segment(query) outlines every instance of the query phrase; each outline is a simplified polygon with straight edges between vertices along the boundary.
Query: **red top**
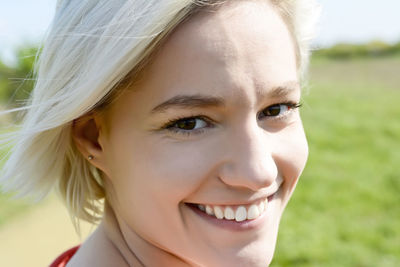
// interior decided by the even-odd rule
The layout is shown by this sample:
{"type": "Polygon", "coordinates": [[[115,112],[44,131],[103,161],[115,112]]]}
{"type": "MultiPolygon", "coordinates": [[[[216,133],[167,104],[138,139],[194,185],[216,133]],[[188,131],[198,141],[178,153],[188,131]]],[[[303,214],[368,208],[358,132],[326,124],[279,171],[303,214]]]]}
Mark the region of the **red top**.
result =
{"type": "Polygon", "coordinates": [[[65,267],[68,262],[73,256],[79,248],[80,247],[79,245],[77,246],[72,248],[68,250],[63,253],[58,257],[55,260],[49,267],[65,267]]]}

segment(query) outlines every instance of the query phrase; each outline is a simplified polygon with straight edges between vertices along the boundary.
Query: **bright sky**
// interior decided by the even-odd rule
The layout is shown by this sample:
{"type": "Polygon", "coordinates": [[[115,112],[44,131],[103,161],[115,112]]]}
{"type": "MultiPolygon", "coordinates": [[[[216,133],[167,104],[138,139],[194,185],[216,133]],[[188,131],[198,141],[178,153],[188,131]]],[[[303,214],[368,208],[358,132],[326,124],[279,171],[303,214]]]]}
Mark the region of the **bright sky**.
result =
{"type": "MultiPolygon", "coordinates": [[[[378,39],[392,43],[400,41],[400,21],[399,17],[400,7],[400,0],[317,0],[321,3],[323,10],[321,20],[319,36],[314,42],[318,47],[331,45],[338,42],[345,42],[360,43],[378,39]]],[[[0,0],[0,57],[8,63],[12,63],[13,59],[13,49],[17,46],[27,42],[37,42],[43,35],[53,16],[56,0],[0,0]]]]}

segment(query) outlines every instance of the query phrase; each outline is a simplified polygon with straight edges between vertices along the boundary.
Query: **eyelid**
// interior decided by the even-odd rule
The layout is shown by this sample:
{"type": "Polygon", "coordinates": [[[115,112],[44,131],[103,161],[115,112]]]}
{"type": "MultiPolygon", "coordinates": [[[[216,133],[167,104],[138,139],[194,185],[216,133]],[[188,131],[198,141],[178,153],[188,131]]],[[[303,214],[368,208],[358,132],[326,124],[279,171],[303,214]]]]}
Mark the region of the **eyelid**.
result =
{"type": "Polygon", "coordinates": [[[261,119],[264,119],[270,121],[277,121],[285,119],[289,114],[298,108],[299,108],[303,105],[302,104],[298,102],[287,101],[287,102],[278,103],[271,105],[268,106],[259,112],[257,116],[258,118],[260,115],[264,110],[274,106],[282,105],[286,105],[288,108],[288,110],[282,114],[275,116],[265,116],[261,119]]]}
{"type": "MultiPolygon", "coordinates": [[[[208,117],[203,115],[194,115],[190,116],[186,116],[178,117],[171,119],[160,128],[160,130],[164,130],[176,134],[188,136],[194,135],[202,133],[208,129],[216,127],[216,122],[208,117]],[[207,126],[202,128],[190,130],[185,130],[173,127],[178,121],[184,120],[188,120],[191,119],[200,119],[206,122],[207,126]]],[[[292,112],[303,105],[298,102],[287,101],[287,102],[278,103],[270,105],[263,109],[264,110],[272,106],[280,105],[284,105],[288,106],[288,110],[282,114],[275,116],[266,116],[262,119],[272,122],[285,120],[284,119],[289,116],[291,112],[292,112]]],[[[259,116],[260,112],[256,115],[259,116]]]]}
{"type": "Polygon", "coordinates": [[[169,131],[174,133],[188,136],[191,135],[196,134],[200,134],[205,131],[206,128],[214,128],[215,126],[215,122],[211,119],[205,116],[200,115],[196,115],[194,116],[186,116],[169,120],[165,125],[161,127],[161,130],[164,130],[169,131]],[[174,127],[173,126],[178,122],[182,120],[188,120],[191,119],[198,119],[202,120],[206,122],[207,126],[202,128],[190,130],[185,130],[174,127]]]}
{"type": "Polygon", "coordinates": [[[172,119],[171,119],[161,127],[166,129],[171,127],[177,123],[179,121],[183,120],[196,119],[200,119],[204,121],[208,124],[212,122],[212,120],[204,116],[200,115],[197,115],[193,116],[185,116],[172,119]]]}

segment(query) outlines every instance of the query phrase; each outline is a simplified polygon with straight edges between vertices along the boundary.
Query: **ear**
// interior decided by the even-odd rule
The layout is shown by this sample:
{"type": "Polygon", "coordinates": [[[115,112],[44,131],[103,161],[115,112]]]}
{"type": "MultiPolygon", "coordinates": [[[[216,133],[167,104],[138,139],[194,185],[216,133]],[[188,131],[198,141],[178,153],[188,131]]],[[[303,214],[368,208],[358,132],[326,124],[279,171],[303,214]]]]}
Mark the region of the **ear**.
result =
{"type": "Polygon", "coordinates": [[[93,114],[88,114],[77,119],[73,121],[72,130],[72,137],[75,143],[77,148],[83,156],[85,158],[90,161],[90,163],[107,174],[104,154],[104,150],[99,140],[102,133],[102,129],[103,125],[102,120],[97,117],[93,114]]]}

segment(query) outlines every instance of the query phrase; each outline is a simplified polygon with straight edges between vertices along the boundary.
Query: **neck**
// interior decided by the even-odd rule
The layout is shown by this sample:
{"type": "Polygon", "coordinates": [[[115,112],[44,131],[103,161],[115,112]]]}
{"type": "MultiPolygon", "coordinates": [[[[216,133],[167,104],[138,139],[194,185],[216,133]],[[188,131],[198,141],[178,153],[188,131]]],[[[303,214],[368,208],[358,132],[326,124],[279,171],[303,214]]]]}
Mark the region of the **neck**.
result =
{"type": "Polygon", "coordinates": [[[169,266],[186,267],[191,265],[174,255],[151,243],[141,237],[121,219],[116,214],[112,208],[106,203],[103,223],[98,227],[102,227],[107,238],[119,252],[120,255],[129,266],[169,266]]]}

